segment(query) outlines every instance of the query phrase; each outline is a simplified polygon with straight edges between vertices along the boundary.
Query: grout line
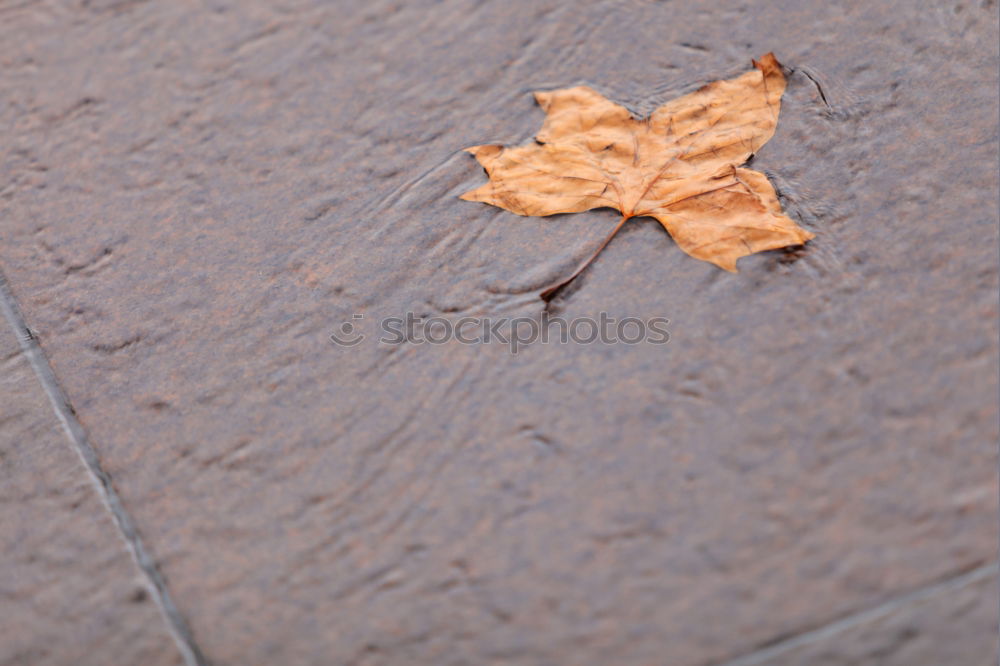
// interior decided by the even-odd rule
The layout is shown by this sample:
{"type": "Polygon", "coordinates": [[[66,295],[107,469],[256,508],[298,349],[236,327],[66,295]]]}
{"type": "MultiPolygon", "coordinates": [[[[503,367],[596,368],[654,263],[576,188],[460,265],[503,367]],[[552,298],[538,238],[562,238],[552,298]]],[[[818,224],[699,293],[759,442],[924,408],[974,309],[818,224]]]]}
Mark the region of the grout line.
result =
{"type": "Polygon", "coordinates": [[[208,666],[208,662],[195,642],[192,632],[170,596],[166,583],[153,558],[147,550],[132,519],[113,485],[110,477],[101,466],[98,455],[88,440],[86,433],[73,408],[59,385],[52,369],[34,334],[27,325],[4,276],[0,272],[0,309],[18,340],[22,354],[26,357],[45,391],[65,433],[87,469],[98,494],[111,514],[136,565],[144,576],[152,597],[156,602],[166,622],[170,633],[182,655],[186,666],[208,666]]]}
{"type": "Polygon", "coordinates": [[[879,620],[907,605],[925,600],[942,593],[957,590],[967,585],[997,576],[998,572],[998,561],[993,561],[898,596],[872,608],[848,615],[816,628],[799,633],[764,647],[723,662],[717,662],[716,666],[759,666],[784,653],[819,640],[829,638],[860,625],[879,620]]]}

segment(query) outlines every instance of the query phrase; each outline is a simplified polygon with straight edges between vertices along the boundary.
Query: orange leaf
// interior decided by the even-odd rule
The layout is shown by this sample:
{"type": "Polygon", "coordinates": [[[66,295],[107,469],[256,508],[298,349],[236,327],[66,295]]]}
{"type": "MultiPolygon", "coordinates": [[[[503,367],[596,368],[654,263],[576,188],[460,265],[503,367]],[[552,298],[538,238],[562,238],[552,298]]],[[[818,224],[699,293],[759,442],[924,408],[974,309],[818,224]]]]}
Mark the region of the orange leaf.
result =
{"type": "Polygon", "coordinates": [[[462,195],[462,199],[495,205],[520,215],[542,216],[610,206],[622,212],[622,220],[600,248],[572,277],[546,292],[549,296],[585,269],[629,217],[654,216],[687,254],[735,273],[737,259],[752,253],[802,243],[814,237],[782,212],[773,187],[762,173],[740,167],[771,138],[775,130],[786,79],[777,60],[771,52],[754,63],[755,69],[731,80],[716,81],[658,108],[649,118],[637,120],[624,108],[585,86],[536,93],[535,97],[547,116],[534,144],[509,149],[495,144],[468,148],[491,178],[488,183],[462,195]]]}

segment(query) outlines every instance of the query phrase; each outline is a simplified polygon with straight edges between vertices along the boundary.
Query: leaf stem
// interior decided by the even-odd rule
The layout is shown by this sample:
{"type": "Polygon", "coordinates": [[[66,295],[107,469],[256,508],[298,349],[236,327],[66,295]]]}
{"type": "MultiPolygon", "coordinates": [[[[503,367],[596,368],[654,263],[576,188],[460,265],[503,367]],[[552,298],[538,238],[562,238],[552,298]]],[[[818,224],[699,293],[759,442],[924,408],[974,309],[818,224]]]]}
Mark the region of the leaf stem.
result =
{"type": "Polygon", "coordinates": [[[557,294],[560,291],[569,284],[577,277],[591,264],[610,242],[631,216],[623,215],[616,226],[612,230],[593,254],[585,261],[567,278],[547,288],[541,292],[540,297],[547,302],[551,301],[557,294]]]}

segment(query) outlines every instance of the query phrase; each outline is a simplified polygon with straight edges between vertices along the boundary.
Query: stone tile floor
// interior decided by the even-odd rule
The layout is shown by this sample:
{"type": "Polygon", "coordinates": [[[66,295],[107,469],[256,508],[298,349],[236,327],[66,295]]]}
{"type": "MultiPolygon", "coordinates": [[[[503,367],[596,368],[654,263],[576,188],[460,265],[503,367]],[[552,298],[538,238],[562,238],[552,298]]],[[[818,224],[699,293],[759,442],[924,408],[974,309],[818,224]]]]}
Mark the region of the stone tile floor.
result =
{"type": "Polygon", "coordinates": [[[181,2],[18,0],[0,3],[0,266],[8,333],[0,338],[0,664],[416,664],[617,665],[882,664],[983,666],[997,661],[997,111],[997,8],[993,2],[718,2],[464,0],[354,3],[301,0],[181,2]],[[590,271],[551,307],[560,316],[667,317],[668,345],[533,345],[512,356],[503,345],[384,345],[374,341],[375,323],[388,316],[540,317],[539,290],[573,267],[617,220],[607,211],[529,219],[456,199],[483,177],[461,147],[527,141],[541,124],[530,91],[585,82],[641,114],[708,81],[738,73],[769,50],[790,70],[777,133],[753,161],[779,188],[785,208],[818,237],[803,249],[748,256],[734,276],[686,257],[652,220],[633,220],[590,271]],[[355,348],[337,348],[327,337],[347,320],[370,336],[355,348]]]}

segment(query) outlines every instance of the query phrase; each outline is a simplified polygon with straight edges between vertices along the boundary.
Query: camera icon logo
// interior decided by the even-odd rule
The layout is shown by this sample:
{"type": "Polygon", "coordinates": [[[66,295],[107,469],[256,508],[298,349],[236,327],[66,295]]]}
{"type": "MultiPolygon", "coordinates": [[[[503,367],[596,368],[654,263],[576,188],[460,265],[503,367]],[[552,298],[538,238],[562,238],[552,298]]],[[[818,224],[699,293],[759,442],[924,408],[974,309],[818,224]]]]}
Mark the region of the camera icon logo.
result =
{"type": "MultiPolygon", "coordinates": [[[[352,347],[362,342],[366,336],[362,333],[357,332],[355,324],[351,321],[345,321],[340,325],[339,330],[331,333],[329,337],[331,341],[340,346],[348,347],[352,347]]],[[[364,319],[364,314],[353,314],[351,320],[359,321],[364,319]]]]}

